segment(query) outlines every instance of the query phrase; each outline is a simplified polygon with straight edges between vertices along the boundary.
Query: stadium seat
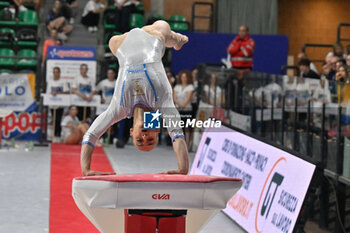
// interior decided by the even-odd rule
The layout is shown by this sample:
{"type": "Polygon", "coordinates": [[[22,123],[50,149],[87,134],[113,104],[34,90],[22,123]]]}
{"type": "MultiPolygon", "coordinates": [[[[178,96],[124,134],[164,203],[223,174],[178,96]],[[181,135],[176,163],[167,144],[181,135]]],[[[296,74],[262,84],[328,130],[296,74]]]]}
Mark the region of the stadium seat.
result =
{"type": "Polygon", "coordinates": [[[0,75],[8,74],[12,74],[13,73],[12,70],[6,69],[0,69],[0,75]]]}
{"type": "Polygon", "coordinates": [[[114,13],[115,12],[109,12],[105,14],[104,17],[104,27],[105,31],[115,30],[116,27],[114,23],[108,22],[109,21],[108,18],[113,17],[114,13]]]}
{"type": "Polygon", "coordinates": [[[131,29],[134,28],[140,28],[146,25],[145,24],[145,23],[143,15],[139,14],[131,14],[130,17],[129,25],[131,29]]]}
{"type": "Polygon", "coordinates": [[[9,28],[1,28],[0,31],[0,46],[10,46],[14,43],[15,39],[15,31],[13,29],[9,28]]]}
{"type": "Polygon", "coordinates": [[[143,0],[138,1],[141,3],[136,7],[137,12],[140,13],[144,13],[145,9],[144,8],[144,4],[143,0]]]}
{"type": "Polygon", "coordinates": [[[24,5],[24,6],[29,9],[34,10],[35,8],[35,4],[34,3],[26,2],[22,4],[24,5]]]}
{"type": "Polygon", "coordinates": [[[13,50],[11,49],[5,48],[1,48],[0,51],[0,66],[3,67],[14,67],[16,63],[15,62],[15,54],[13,50]]]}
{"type": "Polygon", "coordinates": [[[37,34],[35,29],[26,28],[20,29],[22,30],[17,31],[17,36],[18,42],[17,40],[17,45],[21,47],[21,48],[26,47],[37,47],[38,44],[37,39],[37,34]]]}
{"type": "Polygon", "coordinates": [[[0,1],[0,7],[1,9],[6,7],[10,7],[8,6],[10,5],[8,1],[0,1]]]}
{"type": "Polygon", "coordinates": [[[3,14],[3,10],[4,9],[0,10],[0,27],[12,27],[16,25],[16,23],[15,19],[11,20],[2,20],[3,14]]]}
{"type": "Polygon", "coordinates": [[[171,30],[176,31],[188,31],[188,25],[185,17],[181,15],[174,15],[169,18],[169,24],[171,28],[171,30]]]}
{"type": "Polygon", "coordinates": [[[148,19],[151,19],[164,20],[164,17],[162,15],[158,14],[152,14],[148,16],[148,19]]]}
{"type": "Polygon", "coordinates": [[[17,26],[22,27],[37,27],[38,23],[38,19],[37,14],[35,11],[31,10],[26,10],[28,11],[20,12],[19,14],[19,18],[20,20],[17,26]]]}
{"type": "Polygon", "coordinates": [[[19,51],[17,55],[18,59],[17,60],[17,66],[20,67],[36,67],[37,63],[36,56],[37,56],[35,51],[30,49],[23,49],[19,51]]]}
{"type": "Polygon", "coordinates": [[[112,36],[117,35],[121,35],[122,33],[114,31],[113,32],[107,33],[105,34],[104,39],[104,43],[106,51],[108,48],[109,50],[109,41],[112,36]]]}

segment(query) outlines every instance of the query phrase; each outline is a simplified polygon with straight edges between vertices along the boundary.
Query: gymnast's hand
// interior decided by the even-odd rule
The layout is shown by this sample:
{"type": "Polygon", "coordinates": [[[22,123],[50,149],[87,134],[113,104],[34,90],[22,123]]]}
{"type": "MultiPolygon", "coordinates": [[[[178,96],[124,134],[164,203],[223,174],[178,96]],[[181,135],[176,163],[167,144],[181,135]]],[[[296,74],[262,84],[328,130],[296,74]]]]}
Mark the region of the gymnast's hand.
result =
{"type": "Polygon", "coordinates": [[[116,175],[116,173],[114,172],[103,172],[88,170],[89,171],[85,171],[83,172],[84,176],[96,176],[111,175],[116,175]]]}

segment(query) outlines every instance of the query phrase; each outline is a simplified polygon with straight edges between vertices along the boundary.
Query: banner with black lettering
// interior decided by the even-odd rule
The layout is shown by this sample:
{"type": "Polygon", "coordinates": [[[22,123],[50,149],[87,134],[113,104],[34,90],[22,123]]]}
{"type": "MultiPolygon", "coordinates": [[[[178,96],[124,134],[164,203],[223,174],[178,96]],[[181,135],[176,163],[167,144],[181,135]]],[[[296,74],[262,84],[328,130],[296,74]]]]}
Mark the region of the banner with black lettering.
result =
{"type": "Polygon", "coordinates": [[[219,129],[209,128],[204,132],[195,157],[190,174],[198,174],[241,178],[243,181],[242,187],[228,203],[227,207],[223,211],[245,229],[249,232],[263,233],[278,232],[292,232],[313,174],[315,166],[287,152],[224,126],[219,129]]]}

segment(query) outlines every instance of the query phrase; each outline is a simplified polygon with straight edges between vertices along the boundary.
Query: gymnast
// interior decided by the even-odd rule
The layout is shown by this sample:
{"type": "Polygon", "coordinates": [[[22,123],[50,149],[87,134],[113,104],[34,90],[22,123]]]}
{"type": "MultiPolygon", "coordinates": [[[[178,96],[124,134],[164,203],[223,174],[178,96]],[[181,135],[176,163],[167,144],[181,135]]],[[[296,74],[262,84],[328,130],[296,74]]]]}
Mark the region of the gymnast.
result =
{"type": "MultiPolygon", "coordinates": [[[[107,172],[93,171],[90,169],[91,159],[95,144],[101,135],[113,124],[127,117],[129,118],[133,117],[133,128],[129,130],[135,147],[143,151],[150,151],[158,144],[158,131],[154,129],[143,129],[143,111],[155,111],[159,110],[162,115],[170,117],[172,121],[180,121],[179,113],[174,105],[172,89],[168,80],[161,60],[164,53],[165,47],[180,50],[183,45],[188,42],[188,37],[184,35],[171,31],[168,23],[164,21],[160,20],[148,26],[133,29],[127,33],[119,36],[113,36],[109,42],[109,46],[112,53],[118,58],[119,66],[118,76],[112,100],[107,110],[98,116],[85,134],[82,142],[81,157],[81,167],[82,171],[85,176],[101,175],[107,175],[116,174],[107,172]]],[[[178,165],[178,169],[165,172],[165,174],[187,174],[189,165],[188,162],[188,152],[182,129],[179,126],[173,125],[167,128],[173,143],[173,148],[177,157],[178,165]]]]}

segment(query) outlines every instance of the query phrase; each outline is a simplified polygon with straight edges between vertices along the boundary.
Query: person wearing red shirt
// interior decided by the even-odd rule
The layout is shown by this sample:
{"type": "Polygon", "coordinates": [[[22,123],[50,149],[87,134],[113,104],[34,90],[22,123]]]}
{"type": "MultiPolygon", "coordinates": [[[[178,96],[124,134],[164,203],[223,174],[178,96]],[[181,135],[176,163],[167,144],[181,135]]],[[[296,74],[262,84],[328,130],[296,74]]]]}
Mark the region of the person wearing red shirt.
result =
{"type": "Polygon", "coordinates": [[[255,48],[255,42],[250,36],[248,27],[245,25],[241,25],[243,26],[240,26],[238,35],[235,38],[230,44],[227,49],[227,52],[230,54],[231,58],[232,67],[238,69],[248,70],[252,70],[253,64],[253,55],[255,48]]]}

